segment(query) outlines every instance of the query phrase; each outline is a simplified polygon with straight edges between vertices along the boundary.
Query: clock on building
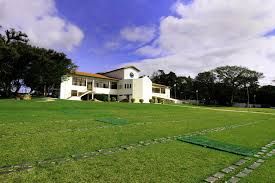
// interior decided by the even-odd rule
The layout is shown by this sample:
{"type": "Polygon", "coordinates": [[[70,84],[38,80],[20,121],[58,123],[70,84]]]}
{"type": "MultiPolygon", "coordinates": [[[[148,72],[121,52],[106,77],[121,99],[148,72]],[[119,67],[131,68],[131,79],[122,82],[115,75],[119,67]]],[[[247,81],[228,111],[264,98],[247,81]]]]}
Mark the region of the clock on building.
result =
{"type": "Polygon", "coordinates": [[[132,78],[134,77],[134,73],[132,71],[130,74],[131,79],[132,78]]]}

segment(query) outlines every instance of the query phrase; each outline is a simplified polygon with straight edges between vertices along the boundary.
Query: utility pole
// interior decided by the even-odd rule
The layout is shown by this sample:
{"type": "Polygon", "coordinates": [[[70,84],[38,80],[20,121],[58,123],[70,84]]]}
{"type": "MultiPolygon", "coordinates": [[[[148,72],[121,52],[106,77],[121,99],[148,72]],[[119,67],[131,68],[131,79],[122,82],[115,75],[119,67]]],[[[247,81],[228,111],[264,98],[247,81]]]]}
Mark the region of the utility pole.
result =
{"type": "Polygon", "coordinates": [[[196,92],[197,105],[199,105],[199,101],[198,96],[199,91],[197,89],[196,92]]]}
{"type": "Polygon", "coordinates": [[[177,84],[174,84],[174,89],[175,93],[174,91],[175,95],[175,100],[176,98],[176,88],[177,84]]]}
{"type": "Polygon", "coordinates": [[[250,108],[250,102],[249,89],[248,84],[247,86],[247,107],[250,108]]]}

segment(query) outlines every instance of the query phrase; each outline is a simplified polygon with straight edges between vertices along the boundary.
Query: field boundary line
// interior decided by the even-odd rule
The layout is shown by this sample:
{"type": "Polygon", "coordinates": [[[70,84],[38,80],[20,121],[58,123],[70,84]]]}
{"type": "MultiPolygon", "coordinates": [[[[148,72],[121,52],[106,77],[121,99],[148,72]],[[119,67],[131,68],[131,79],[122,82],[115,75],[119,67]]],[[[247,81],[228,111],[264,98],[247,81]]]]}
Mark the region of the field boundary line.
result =
{"type": "Polygon", "coordinates": [[[8,165],[0,166],[0,175],[13,173],[16,172],[27,171],[31,170],[35,167],[44,167],[52,165],[62,164],[68,162],[86,159],[94,158],[100,156],[109,155],[120,152],[125,152],[129,150],[141,147],[157,144],[168,143],[172,141],[176,141],[179,137],[185,136],[204,135],[209,133],[218,132],[230,129],[238,128],[240,127],[247,126],[259,123],[260,122],[252,122],[248,123],[242,124],[237,124],[220,127],[210,128],[196,131],[184,134],[185,135],[179,135],[149,139],[141,141],[134,143],[116,146],[116,147],[105,148],[89,152],[78,154],[76,154],[64,157],[55,157],[42,160],[35,160],[32,162],[27,162],[20,164],[8,165]]]}
{"type": "Polygon", "coordinates": [[[164,104],[162,105],[171,106],[177,107],[188,108],[196,109],[209,110],[217,111],[228,112],[243,113],[261,114],[270,115],[271,115],[275,116],[275,113],[270,113],[255,111],[249,111],[237,110],[225,109],[221,109],[206,107],[200,107],[192,106],[176,105],[168,104],[164,104]]]}

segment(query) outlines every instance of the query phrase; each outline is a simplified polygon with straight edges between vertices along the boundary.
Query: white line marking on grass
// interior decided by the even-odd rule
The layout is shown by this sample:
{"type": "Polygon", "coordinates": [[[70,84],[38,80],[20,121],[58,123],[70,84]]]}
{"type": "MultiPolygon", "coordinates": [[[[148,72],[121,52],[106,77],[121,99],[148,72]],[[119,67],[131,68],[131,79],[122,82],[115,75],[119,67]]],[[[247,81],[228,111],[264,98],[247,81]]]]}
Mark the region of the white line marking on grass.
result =
{"type": "Polygon", "coordinates": [[[235,110],[225,109],[221,109],[206,107],[198,107],[190,106],[178,105],[164,104],[162,105],[171,106],[179,107],[188,108],[196,109],[209,110],[217,111],[228,112],[243,113],[247,113],[260,114],[271,115],[275,116],[275,113],[258,112],[256,111],[249,111],[235,110]]]}

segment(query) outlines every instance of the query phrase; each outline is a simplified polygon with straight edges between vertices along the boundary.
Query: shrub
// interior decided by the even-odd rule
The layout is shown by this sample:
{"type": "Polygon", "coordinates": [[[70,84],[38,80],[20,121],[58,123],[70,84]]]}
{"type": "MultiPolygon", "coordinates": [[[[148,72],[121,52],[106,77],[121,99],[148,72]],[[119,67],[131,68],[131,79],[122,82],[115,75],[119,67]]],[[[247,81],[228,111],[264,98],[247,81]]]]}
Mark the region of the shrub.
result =
{"type": "Polygon", "coordinates": [[[94,98],[101,101],[107,102],[108,100],[108,95],[102,94],[98,94],[94,95],[94,98]]]}
{"type": "Polygon", "coordinates": [[[31,100],[32,99],[30,94],[26,94],[23,96],[23,100],[31,100]]]}
{"type": "Polygon", "coordinates": [[[117,101],[116,97],[112,97],[111,100],[112,102],[116,102],[117,101]]]}
{"type": "Polygon", "coordinates": [[[164,102],[166,104],[174,104],[175,102],[175,101],[167,99],[165,99],[164,102]]]}
{"type": "Polygon", "coordinates": [[[154,103],[154,100],[152,99],[149,100],[150,103],[154,103]]]}
{"type": "Polygon", "coordinates": [[[164,99],[160,98],[158,98],[158,103],[162,103],[163,104],[164,103],[164,99]]]}
{"type": "Polygon", "coordinates": [[[144,102],[144,99],[140,99],[139,102],[142,103],[144,102]]]}
{"type": "Polygon", "coordinates": [[[134,103],[135,101],[134,97],[133,99],[132,97],[131,102],[134,103]]]}
{"type": "Polygon", "coordinates": [[[128,102],[130,101],[128,99],[124,99],[119,102],[129,103],[128,102]]]}

